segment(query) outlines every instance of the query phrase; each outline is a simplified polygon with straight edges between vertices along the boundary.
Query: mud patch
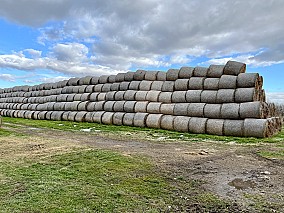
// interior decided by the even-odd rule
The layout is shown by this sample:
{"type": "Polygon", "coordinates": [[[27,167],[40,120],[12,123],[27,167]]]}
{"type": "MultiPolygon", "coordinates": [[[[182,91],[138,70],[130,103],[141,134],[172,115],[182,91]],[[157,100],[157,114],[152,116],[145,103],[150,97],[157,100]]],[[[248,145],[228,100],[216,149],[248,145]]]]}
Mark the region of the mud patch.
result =
{"type": "Polygon", "coordinates": [[[228,183],[228,185],[233,187],[239,190],[242,190],[250,188],[255,188],[257,184],[254,181],[250,180],[244,180],[240,178],[237,178],[228,183]]]}

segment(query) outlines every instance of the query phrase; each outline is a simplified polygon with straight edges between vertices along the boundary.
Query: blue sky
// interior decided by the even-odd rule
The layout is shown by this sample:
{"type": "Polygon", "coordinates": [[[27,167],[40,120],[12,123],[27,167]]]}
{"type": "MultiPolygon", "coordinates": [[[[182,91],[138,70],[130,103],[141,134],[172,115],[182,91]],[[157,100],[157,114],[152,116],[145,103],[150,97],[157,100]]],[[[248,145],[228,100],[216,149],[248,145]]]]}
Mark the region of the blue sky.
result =
{"type": "Polygon", "coordinates": [[[259,72],[264,78],[264,85],[269,101],[284,103],[284,88],[282,83],[284,78],[284,30],[283,25],[284,15],[283,11],[284,1],[280,0],[201,0],[139,0],[135,1],[93,0],[0,0],[0,88],[26,84],[32,85],[44,82],[53,82],[77,76],[112,74],[138,69],[159,70],[166,70],[183,66],[208,66],[212,64],[224,64],[229,60],[237,60],[247,64],[247,72],[259,72]]]}

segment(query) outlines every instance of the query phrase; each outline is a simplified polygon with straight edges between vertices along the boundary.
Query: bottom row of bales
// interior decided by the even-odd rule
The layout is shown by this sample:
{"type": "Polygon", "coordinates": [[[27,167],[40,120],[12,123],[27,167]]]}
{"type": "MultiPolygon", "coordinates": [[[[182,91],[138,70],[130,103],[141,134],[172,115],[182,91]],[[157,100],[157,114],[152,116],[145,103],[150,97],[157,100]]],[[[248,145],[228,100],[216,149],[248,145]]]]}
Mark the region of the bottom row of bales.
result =
{"type": "Polygon", "coordinates": [[[98,111],[100,112],[91,112],[81,111],[77,112],[73,111],[37,111],[15,110],[1,110],[1,115],[5,116],[23,118],[41,120],[55,120],[62,121],[60,120],[83,122],[92,122],[105,124],[122,125],[140,127],[159,128],[169,130],[173,130],[181,132],[188,132],[198,134],[205,134],[246,137],[257,137],[261,138],[265,137],[269,137],[277,133],[281,130],[282,123],[280,118],[275,117],[264,119],[257,119],[249,118],[242,120],[216,119],[212,119],[196,117],[180,116],[168,115],[160,114],[138,113],[112,112],[98,111]]]}

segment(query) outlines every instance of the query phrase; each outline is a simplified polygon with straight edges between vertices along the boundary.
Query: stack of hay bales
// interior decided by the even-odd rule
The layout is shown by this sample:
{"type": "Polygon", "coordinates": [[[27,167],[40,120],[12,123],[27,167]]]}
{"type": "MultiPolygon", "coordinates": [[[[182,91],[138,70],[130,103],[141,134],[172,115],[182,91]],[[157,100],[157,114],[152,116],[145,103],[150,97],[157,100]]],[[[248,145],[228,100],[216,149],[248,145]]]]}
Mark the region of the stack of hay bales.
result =
{"type": "Polygon", "coordinates": [[[0,90],[0,108],[2,116],[18,117],[32,119],[65,120],[83,122],[94,122],[106,124],[122,125],[142,127],[159,128],[184,132],[190,132],[198,134],[203,133],[219,135],[254,137],[267,137],[277,134],[281,129],[281,119],[275,115],[275,105],[265,103],[265,93],[262,88],[263,78],[256,73],[245,73],[246,65],[240,62],[230,61],[225,65],[212,65],[208,68],[204,67],[183,67],[179,69],[171,69],[166,72],[138,70],[134,72],[120,73],[116,75],[93,77],[73,78],[55,83],[49,83],[32,86],[19,86],[0,90]]]}

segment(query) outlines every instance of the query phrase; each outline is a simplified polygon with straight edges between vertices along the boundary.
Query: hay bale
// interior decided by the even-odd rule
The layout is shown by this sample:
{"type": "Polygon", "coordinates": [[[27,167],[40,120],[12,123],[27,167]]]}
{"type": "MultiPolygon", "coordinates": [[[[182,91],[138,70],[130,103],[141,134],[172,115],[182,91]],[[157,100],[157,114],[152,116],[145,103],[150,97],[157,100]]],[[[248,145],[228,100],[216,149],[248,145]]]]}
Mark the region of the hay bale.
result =
{"type": "Polygon", "coordinates": [[[109,75],[104,75],[100,76],[98,82],[99,80],[99,84],[104,84],[108,82],[109,75]]]}
{"type": "Polygon", "coordinates": [[[93,122],[93,116],[94,112],[86,112],[84,120],[86,122],[90,122],[88,123],[93,122]]]}
{"type": "Polygon", "coordinates": [[[218,90],[219,86],[219,80],[221,79],[217,78],[206,78],[204,81],[204,90],[218,90]]]}
{"type": "Polygon", "coordinates": [[[200,103],[201,101],[201,94],[203,90],[188,90],[186,93],[186,102],[193,103],[200,103]]]}
{"type": "MultiPolygon", "coordinates": [[[[97,97],[97,101],[102,101],[106,100],[106,93],[99,93],[97,97]]],[[[90,100],[90,99],[89,98],[89,100],[90,100]]]]}
{"type": "Polygon", "coordinates": [[[73,102],[66,102],[64,107],[64,111],[71,111],[72,106],[73,102]]]}
{"type": "Polygon", "coordinates": [[[124,105],[124,111],[130,113],[135,112],[135,106],[137,102],[138,101],[126,101],[124,105]]]}
{"type": "Polygon", "coordinates": [[[114,104],[117,102],[115,101],[106,101],[104,104],[104,111],[109,112],[113,112],[114,110],[114,104]]]}
{"type": "Polygon", "coordinates": [[[105,98],[105,100],[110,101],[116,100],[115,99],[115,95],[116,91],[110,91],[112,92],[107,92],[105,98]]]}
{"type": "Polygon", "coordinates": [[[54,112],[52,111],[48,111],[45,116],[46,120],[51,120],[51,114],[54,112]]]}
{"type": "Polygon", "coordinates": [[[268,112],[265,110],[264,109],[264,104],[262,102],[256,101],[258,102],[251,102],[241,103],[240,106],[240,117],[241,119],[250,118],[259,118],[257,119],[266,118],[268,116],[268,112]]]}
{"type": "Polygon", "coordinates": [[[138,101],[135,105],[135,110],[134,108],[135,112],[146,113],[147,111],[147,106],[149,102],[147,101],[138,101]]]}
{"type": "Polygon", "coordinates": [[[204,109],[206,104],[204,103],[190,103],[188,107],[188,116],[193,117],[204,117],[204,109]]]}
{"type": "MultiPolygon", "coordinates": [[[[33,113],[35,112],[31,111],[26,111],[24,115],[24,118],[28,119],[32,119],[33,113]]],[[[7,114],[6,116],[8,116],[7,114]]],[[[8,113],[8,110],[7,111],[8,113]]]]}
{"type": "Polygon", "coordinates": [[[124,112],[124,107],[125,101],[117,101],[114,103],[113,110],[115,112],[124,112]]]}
{"type": "Polygon", "coordinates": [[[188,108],[190,104],[188,103],[178,103],[180,104],[175,104],[174,107],[174,111],[173,115],[179,116],[183,116],[188,114],[188,108]]]}
{"type": "Polygon", "coordinates": [[[95,107],[95,111],[103,111],[104,109],[104,104],[107,102],[103,101],[98,101],[100,102],[96,102],[95,107]]]}
{"type": "Polygon", "coordinates": [[[206,126],[208,119],[209,118],[204,118],[192,117],[189,121],[189,128],[188,126],[189,132],[197,134],[205,134],[206,132],[206,126]]]}
{"type": "Polygon", "coordinates": [[[102,86],[101,91],[103,92],[107,92],[111,91],[111,88],[112,84],[108,83],[106,83],[102,86]]]}
{"type": "Polygon", "coordinates": [[[225,66],[224,69],[224,74],[229,75],[236,75],[236,76],[241,73],[244,73],[246,70],[246,64],[240,62],[232,61],[228,61],[225,66]]]}
{"type": "Polygon", "coordinates": [[[123,125],[123,118],[125,114],[126,113],[120,112],[115,112],[113,116],[113,120],[112,121],[114,125],[123,125]]]}
{"type": "Polygon", "coordinates": [[[147,117],[146,122],[146,126],[150,128],[160,128],[161,126],[161,119],[163,115],[161,114],[149,114],[147,117]]]}
{"type": "Polygon", "coordinates": [[[126,73],[125,74],[124,80],[126,81],[129,81],[130,82],[134,80],[134,72],[130,71],[126,73]]]}
{"type": "Polygon", "coordinates": [[[113,119],[114,113],[112,112],[105,112],[102,117],[102,123],[104,124],[108,124],[109,125],[113,123],[113,119]]]}
{"type": "Polygon", "coordinates": [[[123,118],[123,125],[129,126],[133,126],[134,122],[134,119],[135,113],[125,113],[124,117],[123,118]]]}
{"type": "Polygon", "coordinates": [[[125,73],[118,73],[115,78],[115,82],[123,82],[125,79],[125,73]]]}
{"type": "Polygon", "coordinates": [[[118,101],[124,100],[125,91],[119,91],[115,93],[115,100],[118,101]]]}
{"type": "Polygon", "coordinates": [[[82,101],[73,101],[75,102],[71,102],[71,109],[69,110],[74,111],[78,111],[78,107],[81,102],[82,101]]]}
{"type": "Polygon", "coordinates": [[[89,101],[86,101],[79,103],[78,107],[78,111],[87,111],[87,108],[90,102],[89,101]]]}
{"type": "Polygon", "coordinates": [[[81,99],[82,94],[75,94],[74,99],[74,101],[80,101],[81,99]]]}
{"type": "Polygon", "coordinates": [[[87,104],[86,109],[87,111],[91,112],[95,111],[95,108],[96,102],[89,102],[89,104],[87,104]]]}
{"type": "Polygon", "coordinates": [[[176,91],[181,91],[188,90],[189,79],[178,79],[175,81],[174,88],[176,91]]]}
{"type": "Polygon", "coordinates": [[[162,91],[165,92],[173,92],[174,90],[174,81],[164,81],[162,88],[162,91]]]}
{"type": "Polygon", "coordinates": [[[259,79],[259,74],[257,73],[240,73],[237,77],[237,87],[242,88],[246,88],[253,87],[257,88],[258,87],[259,79]]]}
{"type": "Polygon", "coordinates": [[[160,94],[162,92],[158,91],[151,90],[147,93],[146,100],[148,101],[157,102],[160,94]]]}
{"type": "Polygon", "coordinates": [[[239,137],[244,136],[244,121],[242,120],[225,120],[224,123],[224,127],[223,132],[225,136],[235,136],[239,137]]]}
{"type": "Polygon", "coordinates": [[[263,138],[269,136],[270,136],[268,128],[268,124],[267,119],[256,119],[248,118],[244,120],[244,136],[247,137],[252,137],[263,138]]]}
{"type": "Polygon", "coordinates": [[[219,82],[219,89],[236,89],[237,85],[237,76],[227,75],[222,75],[219,82]]]}
{"type": "Polygon", "coordinates": [[[254,89],[256,88],[237,88],[235,94],[235,102],[241,103],[244,102],[253,102],[258,100],[258,94],[256,90],[254,89]]]}
{"type": "Polygon", "coordinates": [[[146,98],[148,91],[137,91],[135,96],[135,100],[138,101],[146,101],[146,98]]]}
{"type": "Polygon", "coordinates": [[[196,77],[206,77],[207,76],[208,68],[206,67],[195,67],[193,72],[193,76],[196,77]]]}
{"type": "Polygon", "coordinates": [[[201,102],[204,103],[211,103],[213,104],[217,102],[217,91],[211,90],[203,90],[201,94],[201,102]]]}
{"type": "Polygon", "coordinates": [[[86,94],[87,93],[91,93],[95,91],[94,90],[95,86],[93,85],[87,85],[85,89],[86,94]]]}
{"type": "Polygon", "coordinates": [[[118,91],[119,89],[120,83],[113,83],[111,86],[110,90],[113,91],[118,91]]]}
{"type": "Polygon", "coordinates": [[[158,102],[167,103],[171,103],[172,101],[172,94],[174,93],[170,92],[162,92],[159,94],[158,101],[158,102]]]}
{"type": "Polygon", "coordinates": [[[90,93],[83,93],[81,96],[80,101],[89,101],[90,100],[89,96],[90,98],[90,93]]]}
{"type": "Polygon", "coordinates": [[[153,81],[148,81],[144,80],[140,83],[139,88],[139,90],[144,91],[149,91],[151,88],[151,84],[152,86],[153,81]]]}
{"type": "Polygon", "coordinates": [[[45,120],[46,119],[45,114],[46,116],[47,111],[40,111],[38,115],[38,119],[41,120],[45,120]]]}
{"type": "Polygon", "coordinates": [[[209,118],[220,118],[221,116],[221,110],[222,104],[206,104],[204,107],[204,117],[209,118]]]}
{"type": "Polygon", "coordinates": [[[98,123],[102,123],[102,118],[104,113],[107,113],[103,111],[98,111],[100,112],[95,112],[93,115],[93,122],[98,123]]]}
{"type": "Polygon", "coordinates": [[[98,101],[98,95],[101,93],[95,92],[93,93],[91,93],[89,99],[89,100],[94,102],[97,101],[98,101]]]}
{"type": "MultiPolygon", "coordinates": [[[[70,112],[71,111],[64,111],[62,115],[62,119],[63,121],[67,121],[68,120],[68,116],[70,112]]],[[[41,116],[41,115],[42,114],[38,115],[41,116]]],[[[45,118],[46,120],[46,115],[45,118]]]]}
{"type": "Polygon", "coordinates": [[[128,90],[130,83],[131,82],[121,82],[119,88],[120,91],[124,91],[128,90]]]}
{"type": "Polygon", "coordinates": [[[231,89],[219,89],[217,93],[217,100],[216,98],[217,103],[231,103],[235,102],[235,91],[237,90],[231,89]]]}
{"type": "Polygon", "coordinates": [[[157,74],[157,80],[160,81],[166,81],[167,73],[163,71],[159,71],[157,74]]]}
{"type": "Polygon", "coordinates": [[[96,86],[95,84],[94,91],[95,92],[102,92],[103,84],[97,84],[96,86]]]}
{"type": "Polygon", "coordinates": [[[161,91],[162,89],[163,83],[165,82],[161,81],[153,81],[153,83],[151,85],[151,90],[161,91]]]}
{"type": "MultiPolygon", "coordinates": [[[[49,111],[53,111],[54,110],[54,106],[56,102],[49,102],[48,106],[47,107],[48,112],[49,111]]],[[[30,105],[29,103],[28,107],[30,105]]]]}
{"type": "Polygon", "coordinates": [[[68,118],[67,116],[68,121],[75,121],[75,118],[78,112],[71,112],[68,114],[68,118]]]}
{"type": "Polygon", "coordinates": [[[116,76],[117,75],[109,75],[108,82],[109,83],[115,83],[116,81],[115,82],[116,76]]]}
{"type": "Polygon", "coordinates": [[[129,90],[139,90],[139,88],[141,81],[131,81],[129,85],[129,90]]]}
{"type": "Polygon", "coordinates": [[[160,111],[161,103],[157,102],[149,102],[147,106],[147,112],[149,113],[156,114],[160,113],[160,111]]]}
{"type": "Polygon", "coordinates": [[[167,72],[166,76],[166,80],[169,81],[174,81],[178,79],[179,77],[179,69],[169,69],[167,72]]]}
{"type": "Polygon", "coordinates": [[[80,93],[79,90],[81,86],[73,86],[72,89],[72,93],[80,93]]]}
{"type": "Polygon", "coordinates": [[[192,77],[193,75],[194,68],[192,67],[181,67],[179,71],[179,76],[177,76],[181,79],[188,79],[192,77]]]}
{"type": "Polygon", "coordinates": [[[174,119],[174,125],[173,123],[174,129],[175,131],[182,132],[188,132],[189,130],[189,122],[191,118],[186,116],[176,116],[174,119]]]}
{"type": "Polygon", "coordinates": [[[210,65],[207,73],[207,77],[214,78],[219,78],[223,75],[224,69],[225,66],[221,65],[210,65]]]}
{"type": "Polygon", "coordinates": [[[137,91],[131,90],[127,90],[124,95],[124,99],[128,101],[134,101],[135,100],[136,92],[137,91]]]}
{"type": "Polygon", "coordinates": [[[162,129],[169,130],[174,130],[174,120],[175,116],[169,115],[163,115],[161,119],[161,123],[160,125],[162,129]]]}
{"type": "Polygon", "coordinates": [[[203,90],[203,87],[205,78],[203,77],[191,77],[189,80],[188,85],[188,89],[191,90],[203,90]]]}
{"type": "Polygon", "coordinates": [[[80,78],[72,78],[68,80],[67,85],[70,86],[74,86],[78,85],[79,79],[80,78]]]}
{"type": "Polygon", "coordinates": [[[90,83],[91,85],[95,85],[99,84],[99,77],[92,77],[90,83]]]}
{"type": "Polygon", "coordinates": [[[65,107],[65,103],[63,103],[57,102],[56,104],[55,102],[53,109],[56,111],[64,111],[65,107]]]}
{"type": "Polygon", "coordinates": [[[207,134],[216,135],[222,136],[223,134],[224,120],[222,119],[208,119],[206,125],[206,132],[207,134]]]}
{"type": "Polygon", "coordinates": [[[221,112],[221,118],[228,119],[240,119],[240,113],[239,115],[240,109],[240,104],[236,103],[224,103],[223,105],[222,103],[221,112]]]}
{"type": "Polygon", "coordinates": [[[137,127],[146,127],[146,121],[148,114],[149,113],[135,113],[134,117],[134,121],[133,125],[137,127]]]}
{"type": "Polygon", "coordinates": [[[145,74],[145,80],[154,81],[158,80],[157,79],[157,77],[158,71],[147,71],[145,74]]]}
{"type": "Polygon", "coordinates": [[[51,117],[51,120],[61,121],[62,119],[62,117],[63,111],[53,111],[51,114],[50,119],[51,117]]]}
{"type": "Polygon", "coordinates": [[[137,70],[134,74],[133,78],[134,76],[134,80],[139,81],[141,81],[145,79],[145,77],[146,71],[144,70],[137,70]]]}
{"type": "Polygon", "coordinates": [[[79,85],[87,85],[91,84],[91,81],[92,77],[90,76],[85,76],[87,77],[83,77],[79,79],[79,85]]]}

